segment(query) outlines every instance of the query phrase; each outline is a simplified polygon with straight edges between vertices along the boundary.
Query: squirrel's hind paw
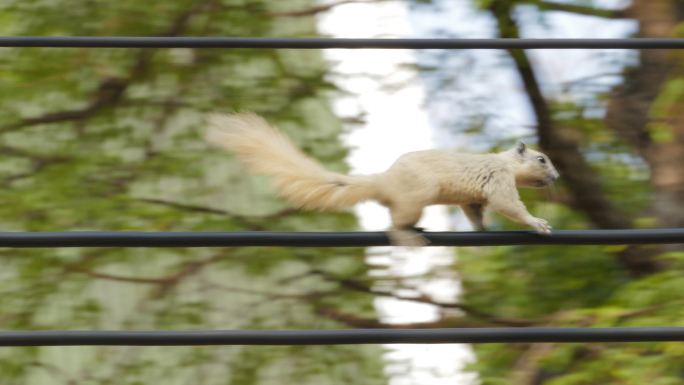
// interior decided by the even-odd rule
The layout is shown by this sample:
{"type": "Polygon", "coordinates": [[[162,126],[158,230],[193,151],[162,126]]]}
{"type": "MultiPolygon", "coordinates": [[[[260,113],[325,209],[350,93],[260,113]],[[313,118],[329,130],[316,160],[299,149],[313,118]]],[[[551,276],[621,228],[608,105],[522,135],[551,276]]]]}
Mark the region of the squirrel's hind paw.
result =
{"type": "Polygon", "coordinates": [[[430,241],[420,234],[414,231],[410,230],[390,230],[388,235],[390,242],[393,246],[418,247],[429,245],[430,241]]]}

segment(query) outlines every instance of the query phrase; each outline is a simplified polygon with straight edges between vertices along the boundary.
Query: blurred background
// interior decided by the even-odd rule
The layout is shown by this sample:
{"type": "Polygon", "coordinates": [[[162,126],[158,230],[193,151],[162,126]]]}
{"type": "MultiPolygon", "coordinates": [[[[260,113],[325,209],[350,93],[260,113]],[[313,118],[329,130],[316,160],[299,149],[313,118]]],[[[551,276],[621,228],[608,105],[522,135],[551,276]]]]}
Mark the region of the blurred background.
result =
{"type": "MultiPolygon", "coordinates": [[[[2,231],[123,230],[158,231],[227,231],[250,230],[308,231],[383,230],[388,214],[372,203],[341,213],[297,212],[275,198],[267,179],[251,177],[227,154],[207,147],[199,137],[207,111],[253,110],[279,125],[308,153],[334,171],[382,172],[401,152],[443,146],[474,152],[498,151],[521,139],[549,154],[563,177],[553,189],[522,192],[530,211],[560,229],[684,227],[684,55],[676,50],[422,50],[90,49],[0,48],[0,203],[2,231]]],[[[53,249],[0,250],[0,329],[268,329],[532,326],[684,326],[684,253],[680,246],[511,247],[410,249],[391,248],[53,249]]],[[[465,384],[574,385],[603,384],[680,384],[684,382],[684,347],[681,343],[599,344],[545,344],[461,346],[129,347],[14,348],[0,350],[1,384],[230,384],[465,384]]],[[[115,1],[7,0],[0,2],[0,35],[84,36],[425,37],[451,38],[520,37],[683,37],[684,4],[677,0],[278,0],[184,0],[161,2],[115,1]]],[[[429,230],[471,230],[459,211],[441,207],[429,210],[423,223],[429,230]]],[[[491,229],[520,229],[497,215],[486,218],[491,229]]]]}

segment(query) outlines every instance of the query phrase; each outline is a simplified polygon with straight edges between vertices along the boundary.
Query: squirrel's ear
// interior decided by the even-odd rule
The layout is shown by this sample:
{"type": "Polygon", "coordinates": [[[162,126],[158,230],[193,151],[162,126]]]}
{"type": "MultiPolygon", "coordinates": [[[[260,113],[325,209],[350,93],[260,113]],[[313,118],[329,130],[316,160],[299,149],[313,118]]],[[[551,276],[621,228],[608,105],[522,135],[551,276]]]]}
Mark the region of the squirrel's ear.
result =
{"type": "Polygon", "coordinates": [[[524,154],[526,150],[526,146],[524,142],[520,141],[519,141],[516,146],[516,152],[521,155],[523,155],[524,154]]]}

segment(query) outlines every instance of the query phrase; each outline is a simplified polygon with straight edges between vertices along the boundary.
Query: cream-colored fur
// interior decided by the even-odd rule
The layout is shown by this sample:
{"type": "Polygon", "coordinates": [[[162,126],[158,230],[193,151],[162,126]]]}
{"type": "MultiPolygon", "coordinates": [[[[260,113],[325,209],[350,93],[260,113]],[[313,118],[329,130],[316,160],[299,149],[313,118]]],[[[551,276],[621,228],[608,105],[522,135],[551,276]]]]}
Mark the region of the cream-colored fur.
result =
{"type": "Polygon", "coordinates": [[[424,245],[427,241],[413,229],[426,206],[437,204],[460,205],[475,228],[483,231],[482,211],[486,207],[519,223],[527,225],[542,233],[550,233],[551,228],[545,220],[532,216],[521,201],[516,186],[541,187],[551,184],[559,175],[548,158],[542,153],[529,149],[521,143],[511,150],[489,154],[465,154],[452,150],[427,150],[408,153],[402,156],[384,173],[362,176],[343,175],[325,170],[321,165],[301,152],[283,133],[268,124],[263,118],[251,113],[239,113],[228,115],[217,114],[209,116],[209,129],[205,137],[208,142],[229,150],[254,173],[274,177],[276,190],[289,202],[298,207],[323,210],[333,210],[348,207],[365,200],[375,200],[389,208],[393,223],[390,235],[393,244],[411,246],[424,245]]]}

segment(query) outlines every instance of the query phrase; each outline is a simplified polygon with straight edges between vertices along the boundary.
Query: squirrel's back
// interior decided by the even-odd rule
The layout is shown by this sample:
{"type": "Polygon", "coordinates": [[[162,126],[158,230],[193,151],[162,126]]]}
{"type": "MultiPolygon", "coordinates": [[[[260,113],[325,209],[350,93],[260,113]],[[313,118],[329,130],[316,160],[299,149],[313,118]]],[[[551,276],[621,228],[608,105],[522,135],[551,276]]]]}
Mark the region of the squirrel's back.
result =
{"type": "Polygon", "coordinates": [[[513,178],[512,170],[505,160],[497,154],[478,154],[464,153],[454,149],[431,149],[404,154],[380,177],[382,180],[381,187],[385,196],[393,197],[397,195],[406,196],[414,195],[413,199],[417,200],[419,195],[421,203],[426,205],[433,204],[463,204],[481,202],[485,199],[486,189],[495,176],[509,175],[513,178]]]}

